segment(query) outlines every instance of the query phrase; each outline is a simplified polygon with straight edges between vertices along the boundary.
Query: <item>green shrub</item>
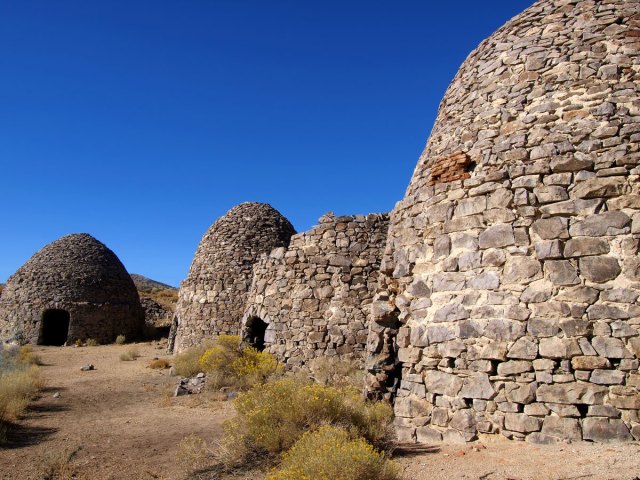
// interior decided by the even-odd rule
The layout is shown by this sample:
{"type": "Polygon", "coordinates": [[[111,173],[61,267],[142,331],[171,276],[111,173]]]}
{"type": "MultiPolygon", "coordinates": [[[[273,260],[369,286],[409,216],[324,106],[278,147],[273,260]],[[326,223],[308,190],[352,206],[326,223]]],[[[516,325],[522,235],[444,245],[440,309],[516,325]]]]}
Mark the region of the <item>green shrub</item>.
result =
{"type": "Polygon", "coordinates": [[[99,344],[99,342],[92,338],[88,338],[85,342],[85,346],[93,347],[94,346],[98,346],[99,344]]]}
{"type": "Polygon", "coordinates": [[[215,339],[213,346],[205,351],[199,359],[200,369],[208,374],[208,384],[214,388],[225,386],[230,386],[241,390],[257,383],[261,383],[277,371],[278,366],[274,357],[267,352],[260,352],[252,347],[243,346],[239,336],[231,335],[221,335],[215,339]]]}
{"type": "Polygon", "coordinates": [[[279,469],[267,476],[266,480],[395,480],[400,478],[397,466],[374,448],[362,438],[352,438],[344,428],[330,426],[322,426],[318,430],[305,433],[282,458],[282,462],[279,469]]]}
{"type": "Polygon", "coordinates": [[[199,363],[200,357],[204,354],[207,349],[211,347],[212,342],[208,341],[196,346],[191,347],[180,353],[175,356],[173,362],[174,370],[177,375],[184,377],[191,377],[202,371],[199,363]]]}
{"type": "Polygon", "coordinates": [[[126,341],[126,337],[123,335],[118,335],[115,340],[115,344],[119,345],[123,345],[126,341]]]}
{"type": "Polygon", "coordinates": [[[289,449],[306,431],[316,429],[323,425],[329,424],[343,427],[356,436],[361,436],[378,448],[384,449],[391,445],[392,433],[391,429],[392,409],[387,403],[365,401],[359,391],[353,388],[338,388],[303,382],[290,378],[285,378],[268,383],[256,385],[249,391],[238,396],[233,402],[238,416],[224,423],[225,435],[224,443],[229,453],[228,458],[221,459],[228,464],[237,464],[252,460],[256,456],[266,456],[273,460],[275,456],[289,449]]]}
{"type": "Polygon", "coordinates": [[[23,413],[32,397],[42,386],[40,379],[38,367],[34,364],[36,358],[32,354],[30,348],[9,348],[0,346],[0,443],[4,442],[7,429],[10,423],[15,422],[23,413]]]}

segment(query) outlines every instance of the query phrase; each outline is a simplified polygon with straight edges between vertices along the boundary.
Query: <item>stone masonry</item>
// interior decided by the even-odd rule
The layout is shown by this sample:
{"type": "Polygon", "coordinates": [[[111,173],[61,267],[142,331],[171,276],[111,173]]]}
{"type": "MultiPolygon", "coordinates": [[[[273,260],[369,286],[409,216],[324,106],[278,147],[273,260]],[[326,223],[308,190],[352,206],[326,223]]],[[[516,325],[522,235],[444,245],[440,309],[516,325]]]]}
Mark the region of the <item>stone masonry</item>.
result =
{"type": "Polygon", "coordinates": [[[293,236],[289,248],[281,247],[262,257],[254,266],[254,275],[243,319],[243,334],[247,333],[247,323],[258,318],[267,324],[264,340],[265,348],[276,356],[286,367],[295,368],[318,356],[347,356],[361,362],[364,356],[368,327],[368,315],[372,298],[377,284],[378,270],[387,235],[388,215],[380,214],[337,216],[328,214],[320,218],[319,224],[310,230],[293,236]]]}
{"type": "Polygon", "coordinates": [[[144,324],[144,313],[133,281],[116,255],[103,244],[88,234],[70,234],[47,245],[37,252],[8,279],[0,300],[0,340],[12,340],[20,343],[47,344],[45,323],[50,319],[49,326],[59,340],[56,344],[70,343],[76,340],[94,339],[101,343],[111,343],[121,334],[133,339],[138,338],[144,324]]]}
{"type": "Polygon", "coordinates": [[[367,390],[370,397],[393,399],[398,433],[402,441],[470,441],[480,434],[499,433],[509,438],[544,443],[566,440],[614,441],[640,439],[640,254],[640,2],[636,0],[541,0],[506,24],[467,57],[444,96],[435,124],[404,198],[391,213],[388,238],[370,322],[367,390]],[[450,181],[433,175],[434,169],[462,152],[475,166],[466,178],[450,181]]]}
{"type": "Polygon", "coordinates": [[[286,247],[295,231],[290,222],[271,206],[263,203],[246,202],[233,208],[213,224],[204,235],[196,251],[187,279],[181,283],[176,310],[176,315],[170,336],[170,348],[179,351],[220,334],[238,334],[253,273],[253,266],[262,253],[267,253],[278,247],[286,247]]]}

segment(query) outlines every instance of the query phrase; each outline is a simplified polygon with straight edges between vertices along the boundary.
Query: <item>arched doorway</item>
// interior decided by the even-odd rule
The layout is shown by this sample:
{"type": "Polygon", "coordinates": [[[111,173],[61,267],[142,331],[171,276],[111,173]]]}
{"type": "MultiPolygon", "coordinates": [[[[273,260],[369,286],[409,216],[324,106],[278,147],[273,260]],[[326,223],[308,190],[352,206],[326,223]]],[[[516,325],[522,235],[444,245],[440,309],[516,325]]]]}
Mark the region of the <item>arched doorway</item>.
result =
{"type": "Polygon", "coordinates": [[[265,334],[268,324],[258,317],[252,316],[254,317],[249,317],[245,325],[243,339],[247,343],[259,351],[263,351],[265,347],[265,334]]]}
{"type": "Polygon", "coordinates": [[[45,311],[42,316],[38,344],[42,345],[59,346],[64,345],[68,338],[70,319],[70,315],[67,311],[59,309],[51,309],[45,311]]]}

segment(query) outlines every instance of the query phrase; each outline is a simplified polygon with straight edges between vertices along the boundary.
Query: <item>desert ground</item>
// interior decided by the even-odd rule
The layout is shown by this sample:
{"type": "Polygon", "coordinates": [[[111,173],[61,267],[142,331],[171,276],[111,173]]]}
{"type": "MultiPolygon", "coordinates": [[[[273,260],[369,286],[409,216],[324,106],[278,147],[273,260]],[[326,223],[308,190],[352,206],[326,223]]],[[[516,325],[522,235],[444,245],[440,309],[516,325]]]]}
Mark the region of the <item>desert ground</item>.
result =
{"type": "MultiPolygon", "coordinates": [[[[204,395],[171,397],[179,378],[170,376],[169,370],[151,370],[147,365],[156,357],[169,359],[161,345],[147,343],[134,345],[141,355],[136,361],[120,361],[120,355],[130,349],[132,345],[114,345],[90,347],[36,347],[35,352],[42,358],[42,375],[47,387],[35,401],[19,426],[11,432],[8,445],[0,450],[0,479],[47,479],[56,470],[77,479],[188,479],[190,474],[178,460],[178,445],[185,436],[195,434],[213,442],[222,435],[222,423],[233,415],[232,402],[214,401],[204,395]],[[80,371],[81,366],[92,363],[96,370],[80,371]]],[[[497,436],[464,445],[440,444],[416,447],[406,446],[396,449],[396,459],[404,470],[404,478],[413,480],[464,479],[508,480],[543,479],[609,479],[640,480],[640,443],[616,444],[571,443],[544,446],[510,441],[497,436]]],[[[265,476],[258,471],[235,478],[260,479],[265,476]]]]}

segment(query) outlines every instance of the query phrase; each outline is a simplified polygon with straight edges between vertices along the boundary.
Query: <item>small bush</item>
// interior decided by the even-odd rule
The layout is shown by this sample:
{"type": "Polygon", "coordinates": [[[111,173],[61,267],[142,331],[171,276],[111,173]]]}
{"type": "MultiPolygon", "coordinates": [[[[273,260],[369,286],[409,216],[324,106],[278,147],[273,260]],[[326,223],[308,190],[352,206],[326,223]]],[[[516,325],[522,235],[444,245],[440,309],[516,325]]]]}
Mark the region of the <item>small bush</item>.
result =
{"type": "Polygon", "coordinates": [[[34,353],[32,345],[26,344],[28,345],[21,346],[19,350],[19,362],[26,365],[42,365],[42,362],[40,356],[34,353]]]}
{"type": "Polygon", "coordinates": [[[376,450],[362,438],[353,439],[345,429],[332,426],[322,426],[316,431],[304,433],[300,440],[294,444],[292,448],[283,455],[281,467],[276,471],[267,476],[266,480],[399,480],[399,470],[397,466],[376,450]]]}
{"type": "Polygon", "coordinates": [[[200,357],[204,354],[207,349],[211,347],[212,343],[209,341],[193,347],[191,347],[176,355],[173,360],[173,364],[176,375],[184,377],[191,377],[202,371],[199,363],[200,357]]]}
{"type": "Polygon", "coordinates": [[[165,369],[170,367],[170,363],[167,360],[163,359],[153,359],[149,365],[149,368],[154,369],[165,369]]]}
{"type": "Polygon", "coordinates": [[[92,338],[88,338],[85,342],[85,346],[92,347],[97,346],[100,344],[96,340],[92,338]]]}
{"type": "Polygon", "coordinates": [[[228,464],[238,464],[253,460],[257,455],[273,460],[275,456],[289,449],[308,430],[313,430],[327,424],[341,426],[354,435],[363,437],[378,448],[384,449],[391,445],[392,433],[391,427],[392,409],[388,404],[380,402],[371,402],[364,400],[358,390],[351,388],[337,388],[302,382],[288,378],[254,386],[251,390],[238,396],[233,402],[238,416],[224,423],[225,434],[224,444],[230,453],[229,457],[220,459],[228,464]]]}
{"type": "Polygon", "coordinates": [[[123,361],[131,361],[135,360],[140,357],[140,354],[137,349],[130,349],[125,352],[123,352],[120,356],[120,360],[123,361]]]}
{"type": "Polygon", "coordinates": [[[217,337],[213,346],[205,351],[198,361],[202,370],[208,374],[208,382],[212,388],[218,388],[224,386],[228,386],[240,389],[244,389],[257,383],[262,383],[279,368],[274,357],[267,352],[259,352],[255,348],[243,346],[239,336],[229,335],[222,335],[217,337]]]}
{"type": "Polygon", "coordinates": [[[203,468],[207,466],[211,463],[212,452],[209,448],[206,441],[202,437],[192,434],[182,439],[178,446],[178,451],[177,455],[178,461],[185,469],[191,470],[195,470],[203,468]]]}
{"type": "Polygon", "coordinates": [[[364,383],[364,370],[359,368],[355,360],[353,359],[336,356],[332,357],[322,356],[313,359],[310,364],[311,377],[320,384],[341,387],[352,386],[360,389],[364,383]]]}
{"type": "Polygon", "coordinates": [[[77,473],[77,467],[75,458],[80,448],[71,451],[63,450],[57,450],[49,451],[45,454],[44,458],[40,460],[40,478],[43,480],[73,480],[78,478],[77,473]]]}
{"type": "Polygon", "coordinates": [[[123,335],[118,335],[115,340],[115,344],[119,345],[123,345],[126,341],[126,337],[123,335]]]}

